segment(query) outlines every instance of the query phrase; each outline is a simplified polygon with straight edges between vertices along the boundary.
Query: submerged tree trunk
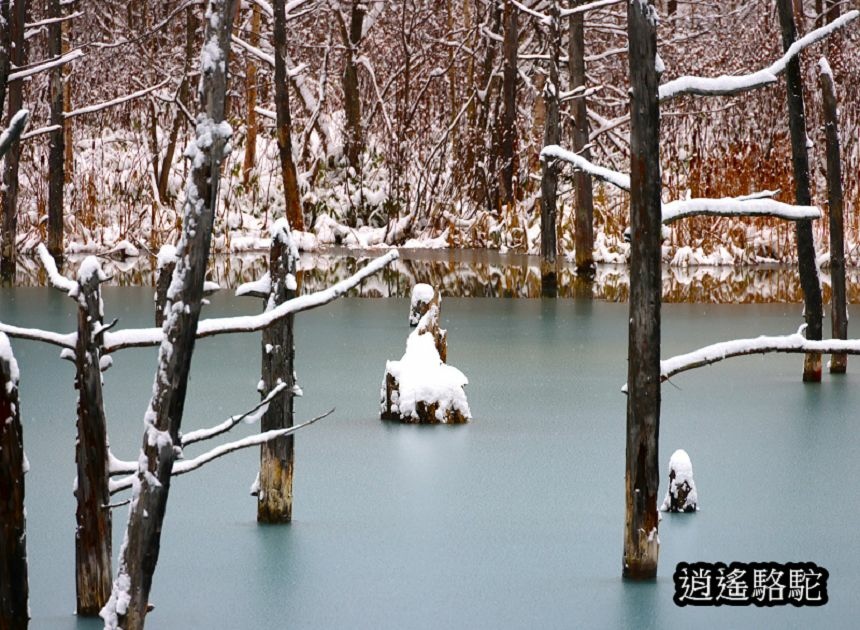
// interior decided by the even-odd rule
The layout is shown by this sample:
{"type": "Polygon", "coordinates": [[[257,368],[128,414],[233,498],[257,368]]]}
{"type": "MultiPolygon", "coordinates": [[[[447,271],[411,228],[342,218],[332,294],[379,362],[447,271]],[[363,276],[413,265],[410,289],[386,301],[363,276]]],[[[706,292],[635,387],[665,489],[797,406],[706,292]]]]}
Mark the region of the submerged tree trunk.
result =
{"type": "Polygon", "coordinates": [[[517,131],[518,36],[518,10],[513,5],[510,0],[505,3],[504,29],[503,108],[501,125],[500,166],[500,203],[509,205],[513,204],[515,192],[514,188],[517,165],[515,150],[517,131]]]}
{"type": "MultiPolygon", "coordinates": [[[[591,276],[594,272],[593,245],[594,241],[593,226],[593,193],[591,176],[583,170],[577,170],[573,177],[574,181],[575,217],[574,223],[575,239],[575,265],[578,275],[591,276]]],[[[569,66],[571,89],[585,88],[586,82],[584,28],[584,13],[575,13],[570,16],[569,31],[569,66]]],[[[587,160],[591,159],[589,144],[589,127],[587,117],[587,98],[583,95],[575,98],[573,102],[573,150],[587,160]]],[[[582,0],[575,0],[575,4],[580,4],[582,0]]]]}
{"type": "Polygon", "coordinates": [[[78,391],[76,461],[77,465],[77,484],[75,492],[77,504],[76,517],[77,525],[75,533],[77,614],[81,616],[96,616],[109,599],[111,587],[112,512],[106,506],[110,504],[108,441],[102,391],[101,359],[102,355],[102,306],[100,284],[104,277],[96,259],[90,256],[82,265],[78,278],[78,331],[75,351],[76,373],[75,387],[78,391]]]}
{"type": "MultiPolygon", "coordinates": [[[[557,191],[558,169],[556,160],[542,160],[541,195],[541,273],[542,295],[549,297],[557,297],[557,191]]],[[[559,8],[557,0],[553,0],[550,7],[549,48],[549,77],[544,86],[545,116],[544,146],[560,144],[559,111],[559,73],[558,68],[560,53],[559,8]]]]}
{"type": "Polygon", "coordinates": [[[304,230],[302,211],[298,188],[297,173],[292,152],[292,129],[286,63],[286,21],[284,0],[273,0],[274,16],[275,82],[275,94],[277,125],[277,135],[286,206],[285,213],[292,228],[298,230],[304,230]]]}
{"type": "MultiPolygon", "coordinates": [[[[261,421],[261,431],[293,427],[293,403],[295,383],[294,360],[295,353],[293,332],[294,316],[290,315],[266,328],[262,334],[262,397],[268,396],[275,387],[282,383],[286,384],[288,391],[271,402],[261,421]]],[[[291,521],[292,514],[294,454],[293,435],[288,435],[265,443],[261,449],[257,520],[266,523],[282,523],[291,521]]],[[[266,302],[266,310],[271,310],[296,296],[295,276],[297,264],[293,242],[286,222],[280,222],[273,231],[270,255],[270,292],[266,302]]]]}
{"type": "MultiPolygon", "coordinates": [[[[2,229],[0,233],[0,273],[5,281],[14,277],[17,231],[17,204],[19,184],[18,175],[20,159],[20,141],[15,141],[8,150],[3,165],[3,180],[0,189],[0,205],[2,205],[2,229]]],[[[11,47],[9,57],[11,64],[18,68],[26,65],[26,44],[24,36],[28,1],[24,0],[17,0],[10,8],[8,35],[11,47]]],[[[23,81],[19,79],[8,84],[7,88],[8,104],[8,122],[23,106],[23,81]]]]}
{"type": "Polygon", "coordinates": [[[183,231],[177,252],[178,260],[166,308],[169,314],[165,323],[152,399],[145,417],[146,428],[140,459],[140,467],[132,494],[128,523],[119,566],[110,600],[102,612],[107,628],[139,629],[143,627],[154,573],[159,554],[161,534],[177,447],[181,444],[180,431],[191,361],[200,313],[222,162],[231,131],[224,121],[227,75],[227,57],[233,21],[235,0],[209,0],[204,40],[204,52],[201,56],[201,113],[198,117],[196,138],[186,152],[191,158],[191,171],[184,210],[183,231]]]}
{"type": "MultiPolygon", "coordinates": [[[[63,257],[63,216],[65,173],[64,91],[63,86],[63,67],[59,65],[50,70],[49,88],[50,100],[50,124],[60,126],[57,130],[51,132],[48,159],[48,241],[47,245],[49,253],[60,263],[63,257]]],[[[61,57],[62,51],[62,22],[53,22],[48,25],[48,53],[51,58],[61,57]]],[[[60,0],[48,0],[48,18],[58,19],[62,16],[60,0]]]]}
{"type": "MultiPolygon", "coordinates": [[[[823,98],[826,144],[827,179],[829,214],[832,300],[831,307],[832,337],[836,339],[847,339],[848,322],[846,288],[844,242],[843,198],[837,103],[833,78],[826,60],[822,58],[821,63],[820,82],[823,98]]],[[[847,354],[834,354],[830,360],[830,373],[845,373],[847,368],[847,354]]]]}
{"type": "Polygon", "coordinates": [[[18,393],[18,367],[5,334],[0,333],[0,628],[11,630],[22,630],[28,627],[29,614],[28,599],[28,570],[26,548],[25,486],[24,477],[27,467],[23,446],[23,440],[18,393]]]}
{"type": "MultiPolygon", "coordinates": [[[[808,139],[805,120],[802,79],[799,55],[795,55],[787,62],[786,83],[796,201],[797,205],[811,205],[810,178],[807,144],[808,139]]],[[[796,224],[796,233],[799,275],[804,297],[804,315],[807,326],[805,335],[809,339],[818,340],[822,339],[822,327],[823,311],[822,296],[817,269],[811,220],[798,220],[796,224]]],[[[777,0],[784,50],[788,50],[797,38],[791,0],[777,0]]],[[[805,355],[803,380],[807,382],[820,382],[822,369],[820,352],[805,355]]]]}
{"type": "Polygon", "coordinates": [[[631,89],[631,199],[630,203],[631,237],[628,362],[627,434],[626,447],[626,512],[622,576],[634,579],[648,579],[656,576],[659,545],[657,500],[659,487],[658,446],[661,388],[660,373],[661,237],[661,182],[660,178],[658,80],[656,68],[656,10],[645,0],[633,0],[628,5],[629,62],[631,89]]]}

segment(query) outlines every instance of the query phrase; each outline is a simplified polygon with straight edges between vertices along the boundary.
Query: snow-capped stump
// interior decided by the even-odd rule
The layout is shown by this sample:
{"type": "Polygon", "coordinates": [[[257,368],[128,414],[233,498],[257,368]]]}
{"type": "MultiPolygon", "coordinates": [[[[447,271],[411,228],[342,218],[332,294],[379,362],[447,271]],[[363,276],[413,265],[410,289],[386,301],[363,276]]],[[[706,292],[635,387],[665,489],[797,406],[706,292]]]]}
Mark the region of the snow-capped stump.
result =
{"type": "Polygon", "coordinates": [[[413,286],[411,294],[411,303],[409,317],[409,326],[416,326],[432,304],[440,305],[440,293],[429,284],[419,283],[413,286]]]}
{"type": "Polygon", "coordinates": [[[445,363],[442,355],[446,354],[446,331],[439,328],[439,302],[431,305],[419,321],[416,329],[408,337],[405,353],[400,361],[387,361],[381,392],[381,419],[394,420],[406,423],[436,424],[441,423],[453,424],[466,422],[472,418],[464,390],[468,380],[460,370],[445,363]]]}
{"type": "Polygon", "coordinates": [[[660,511],[676,512],[694,512],[698,509],[697,505],[698,501],[696,487],[693,478],[693,471],[691,461],[686,451],[678,448],[672,455],[669,464],[669,486],[660,511]]]}

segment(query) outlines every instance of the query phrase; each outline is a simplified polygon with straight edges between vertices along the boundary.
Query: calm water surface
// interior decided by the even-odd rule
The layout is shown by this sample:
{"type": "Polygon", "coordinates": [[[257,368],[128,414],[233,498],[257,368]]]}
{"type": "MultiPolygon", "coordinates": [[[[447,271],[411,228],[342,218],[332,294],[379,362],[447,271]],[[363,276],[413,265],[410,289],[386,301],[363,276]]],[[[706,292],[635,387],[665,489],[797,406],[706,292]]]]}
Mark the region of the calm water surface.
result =
{"type": "MultiPolygon", "coordinates": [[[[336,406],[338,412],[298,436],[294,520],[290,526],[257,526],[250,488],[258,454],[244,451],[174,481],[147,627],[158,628],[693,628],[856,628],[860,560],[855,531],[860,502],[854,483],[860,478],[859,363],[849,363],[849,375],[803,386],[799,356],[741,358],[682,375],[665,387],[659,449],[664,466],[673,450],[684,447],[692,456],[702,509],[695,515],[666,515],[661,523],[660,577],[650,584],[624,583],[620,578],[623,523],[625,398],[618,392],[626,372],[626,305],[578,300],[445,299],[442,318],[449,331],[449,362],[466,372],[473,423],[455,427],[399,426],[378,421],[379,388],[386,359],[400,358],[407,334],[407,300],[350,298],[297,317],[297,366],[305,396],[296,405],[301,419],[336,406]],[[830,603],[821,609],[678,609],[672,603],[674,565],[680,561],[814,561],[830,570],[830,603]]],[[[100,624],[74,618],[74,463],[75,397],[72,366],[54,348],[15,340],[22,376],[21,390],[26,448],[31,465],[27,491],[33,629],[90,629],[100,624]]],[[[184,429],[206,427],[253,405],[259,373],[259,335],[202,339],[195,354],[184,429]]],[[[664,310],[664,356],[736,336],[793,332],[801,320],[797,305],[718,306],[669,304],[664,310]]],[[[115,365],[105,376],[111,444],[116,455],[131,459],[139,445],[155,362],[155,350],[128,350],[114,357],[115,365]]],[[[64,331],[73,330],[72,301],[43,287],[0,290],[1,321],[64,331]]],[[[121,327],[150,325],[152,289],[106,288],[106,317],[121,316],[121,327]]],[[[257,300],[237,300],[224,291],[213,296],[208,315],[257,312],[257,300]]],[[[119,547],[127,510],[115,510],[115,552],[119,547]]]]}

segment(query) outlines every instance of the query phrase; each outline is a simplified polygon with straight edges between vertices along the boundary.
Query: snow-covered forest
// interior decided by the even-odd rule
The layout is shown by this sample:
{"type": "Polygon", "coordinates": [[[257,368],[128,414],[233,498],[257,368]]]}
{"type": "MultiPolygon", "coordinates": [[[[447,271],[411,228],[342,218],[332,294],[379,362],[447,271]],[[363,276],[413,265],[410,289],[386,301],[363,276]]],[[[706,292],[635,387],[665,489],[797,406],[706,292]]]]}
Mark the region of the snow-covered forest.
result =
{"type": "MultiPolygon", "coordinates": [[[[284,55],[287,90],[279,90],[275,80],[276,34],[269,0],[239,2],[232,40],[227,117],[235,132],[225,164],[213,244],[214,251],[265,249],[269,223],[288,213],[301,248],[336,242],[352,246],[473,247],[535,253],[540,250],[540,150],[543,145],[546,109],[543,93],[549,76],[551,0],[432,0],[291,0],[285,3],[284,55]],[[276,100],[286,99],[290,118],[282,121],[294,177],[282,177],[276,100]]],[[[65,252],[153,253],[178,236],[188,162],[182,153],[193,130],[191,103],[198,78],[195,66],[202,37],[202,3],[186,0],[123,2],[108,0],[47,1],[8,0],[1,3],[6,26],[0,46],[0,95],[7,93],[4,122],[22,106],[30,111],[29,125],[15,159],[7,159],[4,171],[4,255],[29,252],[52,231],[51,203],[61,203],[65,252]],[[62,191],[49,190],[62,171],[62,191]]],[[[663,201],[702,197],[728,197],[779,189],[776,199],[792,203],[792,166],[783,81],[775,81],[764,89],[708,99],[683,95],[661,107],[663,201]]],[[[623,172],[629,162],[629,116],[625,4],[606,0],[586,4],[561,0],[560,145],[588,151],[594,163],[623,172]],[[576,120],[585,112],[587,142],[575,141],[576,120]]],[[[659,1],[658,46],[664,84],[680,76],[746,75],[767,68],[783,55],[775,4],[768,0],[716,2],[659,1]]],[[[851,63],[860,54],[860,29],[844,27],[802,52],[814,206],[826,207],[824,136],[816,60],[825,54],[832,65],[839,100],[848,243],[857,242],[860,92],[851,63]]],[[[677,266],[795,260],[793,226],[774,218],[690,218],[668,226],[663,259],[677,266]]],[[[627,254],[628,195],[595,179],[593,185],[594,261],[623,262],[627,254]]],[[[855,6],[854,2],[808,0],[793,3],[800,37],[831,22],[855,6]]],[[[576,190],[572,171],[563,170],[559,186],[559,251],[574,256],[576,190]]],[[[813,225],[818,254],[827,255],[827,221],[813,225]]],[[[860,251],[848,246],[848,263],[860,263],[860,251]]]]}

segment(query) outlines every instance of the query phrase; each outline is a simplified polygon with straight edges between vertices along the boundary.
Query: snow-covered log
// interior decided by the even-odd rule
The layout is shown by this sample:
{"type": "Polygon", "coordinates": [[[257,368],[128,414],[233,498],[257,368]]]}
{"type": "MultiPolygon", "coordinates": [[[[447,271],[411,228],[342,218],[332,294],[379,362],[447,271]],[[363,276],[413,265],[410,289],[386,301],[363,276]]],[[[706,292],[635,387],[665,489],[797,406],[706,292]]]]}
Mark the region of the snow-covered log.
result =
{"type": "Polygon", "coordinates": [[[432,304],[422,317],[416,329],[408,336],[406,350],[400,361],[387,361],[381,391],[381,418],[408,423],[432,424],[443,423],[453,424],[466,422],[472,418],[464,388],[469,381],[460,370],[445,363],[440,353],[440,345],[446,354],[446,332],[439,327],[439,304],[432,304]]]}
{"type": "Polygon", "coordinates": [[[26,513],[24,504],[25,490],[24,477],[28,467],[23,448],[23,440],[18,393],[19,369],[7,337],[0,332],[0,628],[26,629],[29,617],[28,594],[28,570],[26,548],[26,513]]]}
{"type": "Polygon", "coordinates": [[[594,177],[612,184],[617,187],[626,191],[630,191],[630,176],[595,164],[581,156],[571,151],[564,149],[557,145],[544,146],[540,154],[542,160],[549,158],[558,159],[572,164],[575,168],[583,171],[594,177]]]}
{"type": "MultiPolygon", "coordinates": [[[[260,331],[278,320],[293,314],[321,306],[341,297],[369,276],[383,268],[399,257],[397,250],[393,250],[374,260],[358,272],[328,288],[311,294],[302,295],[279,306],[272,310],[256,315],[207,319],[199,321],[197,329],[197,338],[222,334],[260,331]]],[[[108,353],[131,347],[149,347],[159,345],[164,337],[161,328],[144,328],[105,333],[105,348],[108,353]]]]}
{"type": "Polygon", "coordinates": [[[664,511],[676,513],[681,512],[695,512],[698,508],[698,499],[696,486],[693,477],[693,470],[690,458],[686,451],[678,448],[672,455],[669,462],[669,471],[668,476],[669,482],[667,491],[660,509],[664,511]]]}
{"type": "Polygon", "coordinates": [[[663,102],[687,94],[705,96],[732,95],[759,88],[776,82],[779,76],[786,72],[789,62],[797,56],[802,50],[823,39],[851,22],[860,16],[860,12],[854,10],[848,12],[826,25],[812,31],[792,44],[779,59],[766,68],[744,75],[711,77],[683,76],[667,82],[659,87],[659,100],[663,102]]]}
{"type": "MultiPolygon", "coordinates": [[[[102,508],[110,499],[109,486],[110,468],[107,429],[103,398],[101,365],[103,326],[103,306],[99,284],[106,279],[97,258],[90,256],[81,263],[74,293],[78,304],[76,345],[74,351],[76,368],[75,387],[78,392],[76,456],[77,472],[75,557],[77,605],[77,614],[81,616],[96,616],[108,600],[111,588],[112,528],[111,512],[102,508]]],[[[44,257],[50,258],[46,251],[44,257]]]]}
{"type": "Polygon", "coordinates": [[[671,223],[680,219],[695,216],[758,216],[776,217],[792,221],[820,219],[822,215],[821,210],[814,206],[796,206],[777,201],[773,199],[759,198],[720,198],[716,199],[700,198],[680,200],[662,204],[662,220],[664,224],[671,223]]]}

